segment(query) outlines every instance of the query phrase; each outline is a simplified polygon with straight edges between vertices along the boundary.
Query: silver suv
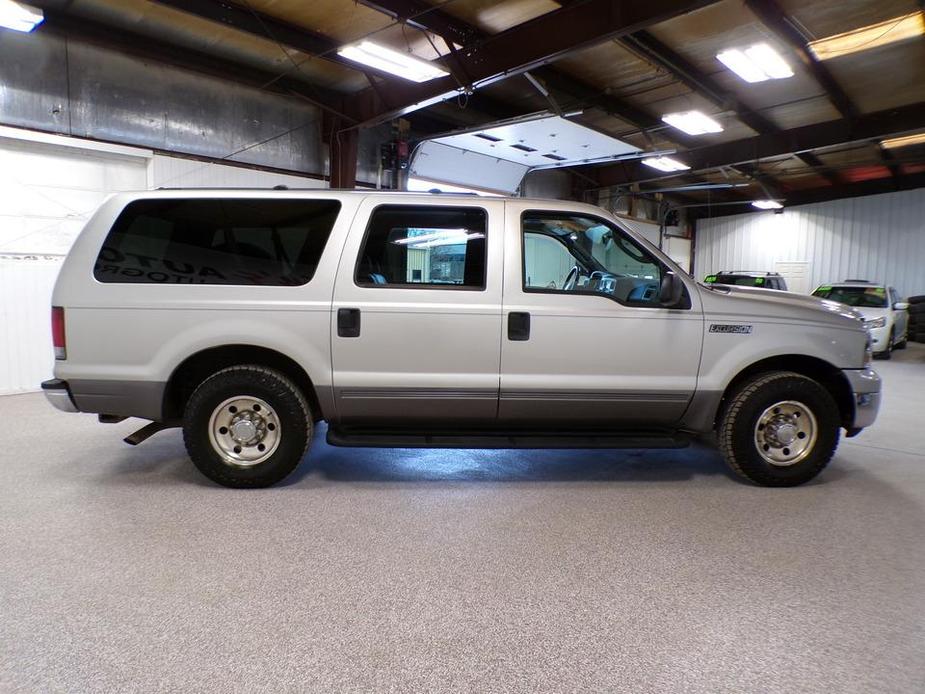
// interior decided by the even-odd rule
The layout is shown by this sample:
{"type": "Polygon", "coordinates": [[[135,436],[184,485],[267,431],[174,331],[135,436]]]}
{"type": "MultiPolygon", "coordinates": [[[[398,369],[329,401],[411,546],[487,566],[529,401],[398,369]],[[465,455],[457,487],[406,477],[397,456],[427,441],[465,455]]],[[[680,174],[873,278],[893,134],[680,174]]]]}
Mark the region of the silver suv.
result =
{"type": "Polygon", "coordinates": [[[338,446],[679,448],[694,436],[716,432],[721,453],[736,472],[761,485],[789,486],[810,480],[831,460],[842,428],[851,437],[874,421],[880,401],[880,379],[869,367],[868,335],[856,311],[838,303],[762,289],[696,284],[665,255],[598,207],[559,201],[366,192],[199,190],[121,194],[108,199],[87,224],[65,262],[52,298],[57,378],[42,385],[52,403],[65,411],[98,413],[103,423],[138,417],[152,421],[126,440],[133,444],[166,427],[182,427],[188,453],[199,470],[220,484],[235,487],[268,486],[286,477],[303,459],[318,421],[328,422],[328,442],[338,446]]]}

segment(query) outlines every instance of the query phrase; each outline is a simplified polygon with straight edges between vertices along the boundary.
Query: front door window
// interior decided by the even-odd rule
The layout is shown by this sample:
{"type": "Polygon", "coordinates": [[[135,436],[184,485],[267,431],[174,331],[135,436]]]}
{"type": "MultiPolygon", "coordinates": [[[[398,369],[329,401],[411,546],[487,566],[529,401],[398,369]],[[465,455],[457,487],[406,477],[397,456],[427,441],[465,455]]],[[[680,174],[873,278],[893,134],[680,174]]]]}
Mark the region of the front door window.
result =
{"type": "Polygon", "coordinates": [[[629,306],[659,307],[659,292],[662,279],[668,269],[644,248],[616,228],[599,219],[568,214],[538,211],[525,213],[523,217],[524,290],[563,293],[578,293],[603,295],[629,306]]]}

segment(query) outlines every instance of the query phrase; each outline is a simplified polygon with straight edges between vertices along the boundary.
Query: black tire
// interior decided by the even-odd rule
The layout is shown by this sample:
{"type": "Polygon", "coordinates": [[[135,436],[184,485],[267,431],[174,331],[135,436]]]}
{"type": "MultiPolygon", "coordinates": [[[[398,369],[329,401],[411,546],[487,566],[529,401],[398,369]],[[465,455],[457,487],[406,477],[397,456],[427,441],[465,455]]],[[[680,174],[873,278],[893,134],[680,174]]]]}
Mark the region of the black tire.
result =
{"type": "Polygon", "coordinates": [[[727,463],[737,474],[758,485],[772,487],[786,487],[800,485],[816,477],[829,463],[838,445],[840,432],[840,416],[837,404],[827,390],[814,380],[793,372],[780,371],[761,374],[744,383],[732,396],[725,405],[717,431],[720,451],[727,463]],[[769,462],[759,449],[757,441],[759,418],[774,405],[793,400],[808,410],[815,418],[816,438],[797,461],[785,465],[769,462]]]}
{"type": "Polygon", "coordinates": [[[925,304],[925,295],[918,295],[907,298],[907,302],[914,305],[919,304],[925,304]]]}
{"type": "Polygon", "coordinates": [[[913,340],[918,343],[925,343],[925,333],[917,333],[913,336],[913,340]]]}
{"type": "MultiPolygon", "coordinates": [[[[183,421],[184,441],[189,455],[195,465],[205,476],[223,486],[235,488],[258,488],[271,486],[288,476],[299,464],[307,451],[313,432],[312,418],[307,401],[297,386],[278,371],[255,365],[243,365],[226,368],[212,375],[198,386],[186,404],[183,421]],[[237,464],[224,458],[211,440],[210,431],[212,416],[223,402],[239,396],[245,396],[266,402],[278,423],[278,442],[275,449],[267,459],[250,465],[237,464]]],[[[271,422],[270,429],[277,429],[271,422]]]]}
{"type": "Polygon", "coordinates": [[[901,350],[906,348],[908,343],[908,332],[902,341],[894,344],[894,350],[901,350]]]}
{"type": "Polygon", "coordinates": [[[925,314],[925,303],[914,303],[916,304],[911,304],[907,310],[910,316],[919,316],[925,314]]]}

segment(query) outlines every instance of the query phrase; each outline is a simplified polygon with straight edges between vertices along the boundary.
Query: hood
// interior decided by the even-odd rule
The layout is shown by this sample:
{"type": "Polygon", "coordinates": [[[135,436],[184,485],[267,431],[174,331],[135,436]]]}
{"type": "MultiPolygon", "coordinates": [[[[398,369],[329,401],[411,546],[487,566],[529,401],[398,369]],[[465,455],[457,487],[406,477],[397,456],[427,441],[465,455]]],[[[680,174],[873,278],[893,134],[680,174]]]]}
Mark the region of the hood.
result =
{"type": "Polygon", "coordinates": [[[888,316],[889,312],[889,307],[859,307],[854,309],[862,315],[864,320],[867,321],[882,317],[888,316]]]}
{"type": "Polygon", "coordinates": [[[700,285],[705,311],[718,315],[739,316],[746,318],[812,322],[818,324],[827,324],[842,328],[855,328],[863,331],[863,316],[859,311],[838,302],[831,301],[812,296],[777,290],[727,285],[708,287],[700,285]]]}

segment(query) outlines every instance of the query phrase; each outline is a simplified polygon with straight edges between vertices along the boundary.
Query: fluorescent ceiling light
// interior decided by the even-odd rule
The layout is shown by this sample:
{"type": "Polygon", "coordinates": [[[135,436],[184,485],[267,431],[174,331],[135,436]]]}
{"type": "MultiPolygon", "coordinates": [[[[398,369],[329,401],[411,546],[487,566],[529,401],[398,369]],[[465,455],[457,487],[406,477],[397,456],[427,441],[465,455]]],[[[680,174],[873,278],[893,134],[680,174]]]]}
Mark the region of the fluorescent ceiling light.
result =
{"type": "Polygon", "coordinates": [[[818,60],[823,60],[833,58],[865,50],[916,37],[925,34],[925,13],[919,11],[815,41],[809,42],[808,46],[818,60]]]}
{"type": "Polygon", "coordinates": [[[744,80],[751,83],[766,81],[770,79],[781,79],[793,76],[793,71],[778,53],[768,43],[759,43],[745,49],[730,49],[717,54],[716,58],[744,80]]]}
{"type": "Polygon", "coordinates": [[[925,133],[921,133],[911,135],[887,139],[880,142],[881,147],[888,149],[908,146],[920,144],[925,144],[925,133]]]}
{"type": "Polygon", "coordinates": [[[339,55],[352,61],[366,65],[415,82],[423,82],[448,75],[447,71],[431,63],[400,52],[389,49],[369,41],[364,41],[356,45],[346,46],[337,51],[339,55]]]}
{"type": "Polygon", "coordinates": [[[779,202],[774,200],[756,200],[751,203],[755,208],[766,210],[773,209],[779,209],[784,206],[779,202]]]}
{"type": "Polygon", "coordinates": [[[643,164],[664,172],[671,172],[689,170],[691,167],[670,157],[664,156],[647,158],[642,160],[643,164]]]}
{"type": "Polygon", "coordinates": [[[723,127],[716,121],[699,111],[691,111],[668,114],[662,117],[662,121],[690,135],[699,135],[709,133],[717,133],[723,131],[723,127]]]}
{"type": "Polygon", "coordinates": [[[42,10],[11,0],[0,0],[0,26],[22,32],[30,32],[39,24],[43,21],[44,17],[42,10]]]}

